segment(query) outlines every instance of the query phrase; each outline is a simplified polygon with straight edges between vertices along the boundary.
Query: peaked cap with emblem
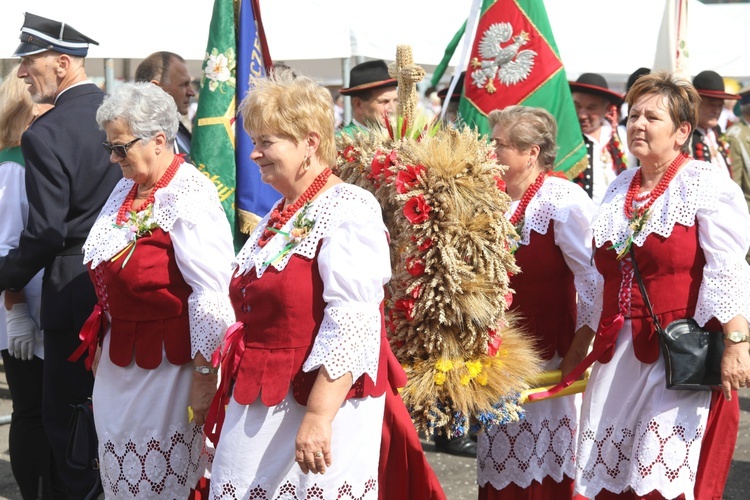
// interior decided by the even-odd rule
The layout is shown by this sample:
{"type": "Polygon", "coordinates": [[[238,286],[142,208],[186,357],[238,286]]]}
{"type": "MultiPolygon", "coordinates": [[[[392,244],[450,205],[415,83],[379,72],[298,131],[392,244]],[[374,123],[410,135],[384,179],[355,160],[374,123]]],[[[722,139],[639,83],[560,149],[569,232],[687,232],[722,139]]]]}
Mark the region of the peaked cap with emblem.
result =
{"type": "Polygon", "coordinates": [[[21,42],[12,57],[22,57],[36,54],[49,50],[85,58],[88,52],[89,44],[99,45],[96,41],[84,35],[66,23],[56,21],[29,13],[25,13],[25,20],[21,30],[20,38],[21,42]]]}
{"type": "Polygon", "coordinates": [[[581,92],[600,96],[605,98],[613,104],[618,105],[623,102],[623,95],[609,89],[606,79],[601,75],[594,73],[582,73],[575,82],[569,82],[570,88],[572,92],[581,92]]]}
{"type": "Polygon", "coordinates": [[[398,85],[397,80],[390,76],[386,63],[382,60],[373,60],[364,62],[353,67],[350,71],[350,86],[339,91],[342,95],[355,95],[358,93],[373,89],[398,85]]]}
{"type": "Polygon", "coordinates": [[[725,90],[725,84],[723,79],[717,72],[710,70],[699,72],[693,79],[693,85],[698,93],[702,97],[729,100],[740,100],[740,95],[728,93],[725,90]]]}

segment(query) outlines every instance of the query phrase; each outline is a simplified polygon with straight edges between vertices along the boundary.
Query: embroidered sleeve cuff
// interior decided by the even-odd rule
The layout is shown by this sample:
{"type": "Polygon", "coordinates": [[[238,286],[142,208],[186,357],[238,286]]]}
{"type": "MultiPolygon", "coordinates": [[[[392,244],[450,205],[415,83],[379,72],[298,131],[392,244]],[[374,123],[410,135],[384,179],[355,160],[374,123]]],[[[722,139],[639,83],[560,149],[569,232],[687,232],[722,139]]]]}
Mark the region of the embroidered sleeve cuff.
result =
{"type": "Polygon", "coordinates": [[[744,260],[731,263],[720,269],[705,269],[696,306],[695,320],[702,326],[714,316],[721,322],[725,323],[739,314],[750,320],[750,290],[747,285],[750,281],[750,266],[744,260]]]}
{"type": "Polygon", "coordinates": [[[219,345],[229,325],[234,324],[234,313],[227,295],[219,292],[205,291],[193,292],[188,300],[191,336],[191,356],[194,357],[199,352],[209,360],[219,345]]]}
{"type": "Polygon", "coordinates": [[[378,369],[381,334],[381,319],[379,305],[372,304],[359,307],[328,307],[311,352],[303,366],[304,372],[310,372],[324,365],[332,379],[337,379],[348,372],[352,372],[352,377],[355,381],[365,372],[375,383],[378,369]]]}
{"type": "Polygon", "coordinates": [[[576,331],[586,324],[595,331],[597,330],[602,308],[603,280],[602,276],[596,272],[575,276],[575,285],[578,297],[577,310],[576,331]]]}

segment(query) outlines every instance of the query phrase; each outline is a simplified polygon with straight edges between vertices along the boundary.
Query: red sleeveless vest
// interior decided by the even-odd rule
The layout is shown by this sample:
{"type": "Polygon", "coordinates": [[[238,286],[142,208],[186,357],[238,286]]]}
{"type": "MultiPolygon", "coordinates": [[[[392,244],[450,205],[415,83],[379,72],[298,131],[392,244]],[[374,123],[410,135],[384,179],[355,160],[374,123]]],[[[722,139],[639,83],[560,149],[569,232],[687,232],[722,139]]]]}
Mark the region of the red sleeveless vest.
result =
{"type": "MultiPolygon", "coordinates": [[[[236,373],[233,396],[239,403],[246,405],[253,403],[259,397],[265,406],[274,406],[282,402],[291,387],[296,401],[305,406],[319,369],[305,374],[302,367],[311,350],[324,316],[323,283],[319,273],[317,260],[294,254],[281,272],[269,266],[259,280],[254,269],[243,275],[234,276],[230,285],[230,296],[238,322],[243,323],[245,348],[236,373]]],[[[380,356],[376,384],[365,373],[356,380],[347,397],[381,396],[394,382],[393,377],[403,376],[403,371],[392,354],[385,333],[385,323],[381,305],[381,329],[380,356]]],[[[392,387],[403,386],[403,380],[392,387]]]]}
{"type": "Polygon", "coordinates": [[[168,361],[175,365],[182,365],[191,361],[191,350],[190,327],[187,300],[193,291],[183,278],[177,264],[170,235],[157,227],[150,235],[138,238],[136,247],[126,265],[121,266],[130,249],[115,261],[107,260],[99,264],[95,270],[88,270],[95,285],[100,304],[111,316],[111,334],[109,354],[113,363],[122,367],[128,366],[134,358],[137,365],[145,369],[153,369],[161,365],[163,348],[168,361]]]}
{"type": "Polygon", "coordinates": [[[555,243],[554,232],[554,225],[551,219],[545,235],[530,231],[529,244],[520,246],[515,255],[516,261],[522,272],[511,277],[510,286],[516,292],[513,298],[511,311],[522,314],[521,326],[526,328],[536,340],[536,346],[543,359],[550,360],[556,351],[561,357],[566,354],[571,344],[575,332],[576,318],[576,293],[573,274],[568,267],[559,248],[555,243]]]}
{"type": "MultiPolygon", "coordinates": [[[[676,224],[667,238],[654,233],[649,234],[642,247],[634,246],[635,256],[654,311],[662,327],[677,319],[690,317],[694,315],[706,260],[698,240],[697,222],[689,227],[676,224]]],[[[631,287],[631,310],[630,314],[635,355],[642,363],[654,363],[659,357],[659,347],[657,335],[639,289],[637,281],[634,276],[631,287]]],[[[595,261],[597,268],[604,278],[604,290],[602,318],[610,318],[619,312],[619,294],[622,277],[615,251],[608,249],[613,243],[607,242],[595,251],[595,261]]],[[[721,330],[718,320],[712,319],[705,327],[710,330],[721,330]]],[[[610,361],[615,349],[611,348],[598,361],[605,363],[610,361]]]]}

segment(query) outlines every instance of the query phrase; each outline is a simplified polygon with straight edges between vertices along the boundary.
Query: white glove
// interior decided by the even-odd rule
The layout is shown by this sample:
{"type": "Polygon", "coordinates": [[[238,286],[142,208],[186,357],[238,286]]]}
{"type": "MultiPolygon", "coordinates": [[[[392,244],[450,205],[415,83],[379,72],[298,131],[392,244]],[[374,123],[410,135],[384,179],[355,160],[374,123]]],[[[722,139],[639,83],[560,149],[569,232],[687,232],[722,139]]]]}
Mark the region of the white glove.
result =
{"type": "Polygon", "coordinates": [[[6,311],[6,319],[8,339],[8,348],[10,355],[22,360],[29,360],[33,359],[34,346],[35,340],[39,330],[37,326],[29,315],[27,303],[18,303],[13,305],[10,311],[6,311]]]}

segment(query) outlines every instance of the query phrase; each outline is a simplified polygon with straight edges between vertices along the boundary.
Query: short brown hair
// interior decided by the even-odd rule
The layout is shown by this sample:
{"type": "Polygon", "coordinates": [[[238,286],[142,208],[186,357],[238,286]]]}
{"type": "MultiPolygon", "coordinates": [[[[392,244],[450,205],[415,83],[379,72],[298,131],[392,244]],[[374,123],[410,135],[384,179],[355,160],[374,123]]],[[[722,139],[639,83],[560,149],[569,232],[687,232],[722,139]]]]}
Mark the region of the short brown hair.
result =
{"type": "Polygon", "coordinates": [[[280,133],[291,137],[296,144],[302,142],[311,131],[320,135],[320,144],[315,154],[321,162],[329,166],[334,165],[336,156],[334,109],[331,93],[324,87],[305,76],[297,76],[289,69],[273,69],[268,77],[251,77],[250,82],[250,89],[238,108],[243,120],[243,127],[249,133],[280,133]]]}
{"type": "MultiPolygon", "coordinates": [[[[695,128],[698,121],[698,109],[701,99],[693,85],[688,80],[669,71],[661,71],[639,77],[630,89],[625,97],[629,110],[641,98],[648,95],[659,95],[665,97],[668,113],[673,122],[673,131],[677,130],[683,123],[689,123],[691,133],[695,128]]],[[[689,147],[690,141],[689,139],[681,147],[682,152],[689,154],[689,147]]]]}
{"type": "Polygon", "coordinates": [[[514,105],[499,110],[494,110],[488,116],[490,127],[494,128],[497,124],[506,131],[511,147],[520,150],[526,150],[535,145],[540,147],[539,160],[542,167],[548,170],[553,168],[557,150],[556,140],[557,132],[556,120],[549,112],[542,108],[514,105]]]}

